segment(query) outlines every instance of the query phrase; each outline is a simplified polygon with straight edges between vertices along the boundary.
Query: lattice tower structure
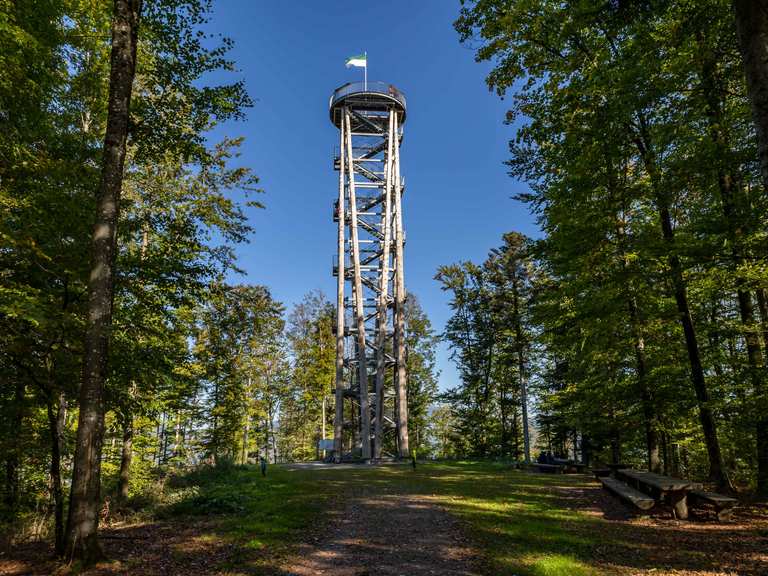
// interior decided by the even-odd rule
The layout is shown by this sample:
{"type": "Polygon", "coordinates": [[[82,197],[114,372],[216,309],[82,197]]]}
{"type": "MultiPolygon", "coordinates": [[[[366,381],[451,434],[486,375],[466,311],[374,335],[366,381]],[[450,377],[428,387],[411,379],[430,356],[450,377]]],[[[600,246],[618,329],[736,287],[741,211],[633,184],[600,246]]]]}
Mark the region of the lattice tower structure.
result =
{"type": "Polygon", "coordinates": [[[335,91],[330,100],[330,119],[339,131],[338,151],[334,156],[334,167],[339,172],[338,197],[334,205],[334,219],[338,225],[337,253],[332,270],[337,279],[336,366],[334,436],[334,460],[340,461],[348,456],[375,460],[390,456],[408,457],[408,415],[406,395],[405,288],[403,257],[405,241],[402,212],[405,184],[400,172],[400,150],[406,113],[406,97],[392,85],[381,82],[348,83],[335,91]]]}

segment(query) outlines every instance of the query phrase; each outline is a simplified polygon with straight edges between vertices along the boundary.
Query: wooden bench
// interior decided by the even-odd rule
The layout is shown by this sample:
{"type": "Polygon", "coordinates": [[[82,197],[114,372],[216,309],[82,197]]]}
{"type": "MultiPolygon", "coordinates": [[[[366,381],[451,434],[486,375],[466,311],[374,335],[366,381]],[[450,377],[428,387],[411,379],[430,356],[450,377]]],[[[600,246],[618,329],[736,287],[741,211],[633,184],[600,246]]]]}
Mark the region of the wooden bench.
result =
{"type": "Polygon", "coordinates": [[[655,499],[635,489],[620,481],[609,476],[599,478],[603,487],[637,508],[644,511],[650,510],[655,504],[655,499]]]}
{"type": "Polygon", "coordinates": [[[573,460],[566,459],[560,458],[553,458],[549,465],[556,465],[563,466],[563,473],[582,473],[586,467],[586,464],[580,463],[573,460]]]}
{"type": "Polygon", "coordinates": [[[563,473],[565,467],[562,465],[556,464],[534,463],[535,466],[539,472],[548,473],[559,474],[563,473]]]}
{"type": "Polygon", "coordinates": [[[593,469],[592,471],[595,476],[598,480],[601,478],[610,476],[611,472],[610,468],[599,468],[597,469],[593,469]]]}
{"type": "Polygon", "coordinates": [[[616,478],[624,481],[641,491],[653,495],[656,500],[667,499],[673,508],[675,516],[680,519],[688,518],[688,512],[686,495],[692,488],[691,482],[684,480],[653,473],[628,469],[620,469],[615,471],[616,478]]]}
{"type": "Polygon", "coordinates": [[[718,521],[725,522],[730,521],[733,509],[738,503],[737,499],[717,493],[698,490],[692,490],[687,494],[689,506],[698,507],[702,505],[711,505],[715,509],[718,521]]]}

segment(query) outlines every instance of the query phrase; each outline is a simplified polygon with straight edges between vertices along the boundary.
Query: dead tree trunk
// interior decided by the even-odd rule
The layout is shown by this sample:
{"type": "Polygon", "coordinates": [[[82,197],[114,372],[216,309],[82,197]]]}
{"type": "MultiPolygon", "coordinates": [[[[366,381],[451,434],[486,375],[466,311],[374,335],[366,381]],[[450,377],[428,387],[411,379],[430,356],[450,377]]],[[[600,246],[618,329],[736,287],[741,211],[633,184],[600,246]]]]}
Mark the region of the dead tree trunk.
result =
{"type": "Polygon", "coordinates": [[[66,553],[71,558],[77,557],[87,564],[102,556],[97,536],[100,495],[100,466],[104,421],[104,383],[106,376],[113,302],[114,275],[119,204],[122,187],[128,130],[129,108],[136,65],[136,56],[141,0],[115,0],[112,22],[112,45],[110,63],[110,81],[106,130],[103,149],[102,170],[97,200],[96,220],[93,231],[89,289],[88,314],[85,340],[83,376],[80,392],[79,415],[66,539],[66,553]]]}

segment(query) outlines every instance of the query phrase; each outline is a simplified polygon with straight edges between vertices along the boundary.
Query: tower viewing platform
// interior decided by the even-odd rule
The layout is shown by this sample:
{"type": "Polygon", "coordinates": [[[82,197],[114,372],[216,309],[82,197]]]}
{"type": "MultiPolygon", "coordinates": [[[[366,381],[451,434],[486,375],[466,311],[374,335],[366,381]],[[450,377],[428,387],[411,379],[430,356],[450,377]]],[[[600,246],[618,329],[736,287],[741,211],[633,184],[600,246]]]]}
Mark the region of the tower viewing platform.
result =
{"type": "Polygon", "coordinates": [[[404,94],[393,85],[379,81],[370,81],[366,82],[354,82],[345,84],[337,88],[333,93],[329,102],[330,119],[336,127],[340,127],[343,117],[342,112],[343,106],[350,106],[358,110],[387,112],[394,108],[398,114],[398,124],[402,125],[405,121],[406,111],[406,99],[404,94]]]}

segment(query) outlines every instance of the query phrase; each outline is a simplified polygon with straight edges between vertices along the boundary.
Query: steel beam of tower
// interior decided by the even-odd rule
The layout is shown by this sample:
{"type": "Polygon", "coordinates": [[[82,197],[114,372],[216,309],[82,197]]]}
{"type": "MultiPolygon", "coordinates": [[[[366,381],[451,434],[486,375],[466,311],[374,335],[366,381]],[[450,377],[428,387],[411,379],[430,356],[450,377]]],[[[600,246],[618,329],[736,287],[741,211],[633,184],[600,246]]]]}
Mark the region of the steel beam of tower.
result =
{"type": "Polygon", "coordinates": [[[405,289],[403,255],[405,239],[402,214],[402,197],[405,187],[400,174],[400,149],[406,112],[405,96],[392,85],[379,82],[346,84],[335,91],[330,100],[330,118],[340,132],[338,153],[334,158],[334,166],[339,172],[338,196],[334,209],[334,219],[338,224],[337,255],[333,271],[337,278],[336,367],[336,403],[334,429],[334,458],[337,462],[346,457],[359,457],[365,460],[394,456],[405,457],[409,456],[406,389],[405,316],[405,289]]]}

